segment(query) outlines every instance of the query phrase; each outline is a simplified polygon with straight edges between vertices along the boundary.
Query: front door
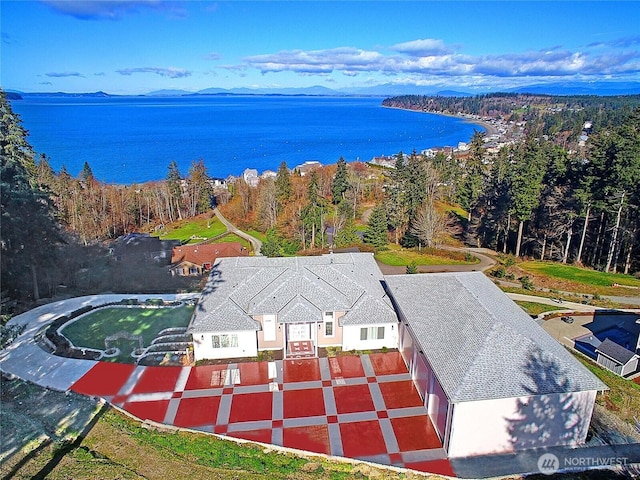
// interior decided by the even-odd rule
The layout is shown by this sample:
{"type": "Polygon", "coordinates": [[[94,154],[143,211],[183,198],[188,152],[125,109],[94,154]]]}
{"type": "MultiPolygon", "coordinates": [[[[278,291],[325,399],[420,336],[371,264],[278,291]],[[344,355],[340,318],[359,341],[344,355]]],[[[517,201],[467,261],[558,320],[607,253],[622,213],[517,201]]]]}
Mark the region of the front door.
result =
{"type": "Polygon", "coordinates": [[[309,323],[295,323],[287,324],[287,346],[286,357],[295,358],[303,358],[312,357],[316,355],[314,343],[312,325],[316,325],[309,323]]]}
{"type": "Polygon", "coordinates": [[[297,324],[293,323],[288,325],[288,341],[302,341],[311,339],[310,330],[311,324],[303,323],[305,324],[297,324]]]}

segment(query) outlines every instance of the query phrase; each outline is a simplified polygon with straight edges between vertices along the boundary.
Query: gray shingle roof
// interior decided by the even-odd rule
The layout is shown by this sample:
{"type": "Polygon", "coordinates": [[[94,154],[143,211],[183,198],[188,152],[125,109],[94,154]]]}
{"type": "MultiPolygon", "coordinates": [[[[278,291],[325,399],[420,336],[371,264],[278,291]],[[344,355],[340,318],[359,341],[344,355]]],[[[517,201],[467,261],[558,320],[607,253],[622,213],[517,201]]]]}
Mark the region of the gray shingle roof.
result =
{"type": "Polygon", "coordinates": [[[551,337],[481,272],[385,276],[385,282],[401,313],[400,317],[406,320],[447,395],[454,402],[459,402],[498,398],[589,390],[603,390],[608,388],[578,362],[568,351],[551,337]]]}
{"type": "Polygon", "coordinates": [[[597,347],[597,351],[601,353],[623,365],[630,361],[635,355],[635,353],[616,343],[612,341],[608,338],[607,338],[597,347]]]}
{"type": "Polygon", "coordinates": [[[348,313],[340,320],[341,325],[367,325],[397,322],[397,317],[390,301],[381,283],[383,277],[371,253],[337,253],[329,255],[306,257],[245,257],[223,258],[216,262],[189,326],[189,333],[223,331],[258,330],[261,326],[251,317],[266,314],[277,314],[279,323],[322,321],[322,311],[344,311],[348,313]]]}

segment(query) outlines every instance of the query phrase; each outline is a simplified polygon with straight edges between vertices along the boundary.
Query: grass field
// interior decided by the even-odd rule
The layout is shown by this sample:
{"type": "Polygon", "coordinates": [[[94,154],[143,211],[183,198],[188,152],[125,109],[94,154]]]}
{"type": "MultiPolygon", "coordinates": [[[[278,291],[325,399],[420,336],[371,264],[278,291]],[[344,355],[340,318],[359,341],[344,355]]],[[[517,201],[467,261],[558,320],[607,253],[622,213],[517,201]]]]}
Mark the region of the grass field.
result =
{"type": "Polygon", "coordinates": [[[423,248],[421,253],[416,249],[404,249],[394,245],[390,245],[388,250],[382,251],[375,254],[376,259],[385,264],[392,266],[407,266],[413,262],[417,265],[442,265],[473,264],[478,263],[478,259],[474,257],[467,259],[464,253],[446,250],[430,249],[423,248]]]}
{"type": "MultiPolygon", "coordinates": [[[[99,349],[105,349],[105,338],[119,332],[126,332],[132,335],[140,335],[143,339],[143,346],[148,346],[161,330],[171,327],[186,327],[194,310],[193,306],[184,305],[177,307],[151,308],[134,307],[125,308],[108,307],[97,309],[63,327],[62,332],[75,346],[99,349]]],[[[121,355],[103,359],[122,363],[132,362],[131,351],[138,347],[137,342],[121,340],[117,347],[121,349],[121,355]]]]}
{"type": "Polygon", "coordinates": [[[603,395],[604,397],[600,396],[599,402],[605,405],[606,408],[615,412],[618,417],[627,422],[632,423],[635,415],[637,417],[640,410],[640,386],[632,381],[623,378],[599,366],[594,362],[579,354],[573,355],[581,362],[604,383],[611,389],[603,395]]]}
{"type": "Polygon", "coordinates": [[[520,301],[516,301],[517,304],[527,312],[530,316],[536,316],[542,313],[553,310],[555,309],[552,306],[544,304],[534,302],[520,301]]]}
{"type": "Polygon", "coordinates": [[[179,240],[184,244],[191,242],[199,242],[204,240],[213,238],[226,232],[226,227],[219,221],[217,217],[211,218],[197,218],[186,221],[178,222],[165,226],[165,230],[159,235],[162,240],[179,240]]]}
{"type": "MultiPolygon", "coordinates": [[[[589,269],[568,265],[546,262],[539,262],[529,261],[518,264],[518,267],[528,273],[539,276],[543,276],[566,284],[565,290],[570,291],[589,293],[598,293],[602,295],[640,296],[640,280],[629,275],[607,273],[589,269]],[[635,288],[613,287],[614,284],[635,288]]],[[[560,284],[558,289],[562,290],[563,286],[560,284]]]]}

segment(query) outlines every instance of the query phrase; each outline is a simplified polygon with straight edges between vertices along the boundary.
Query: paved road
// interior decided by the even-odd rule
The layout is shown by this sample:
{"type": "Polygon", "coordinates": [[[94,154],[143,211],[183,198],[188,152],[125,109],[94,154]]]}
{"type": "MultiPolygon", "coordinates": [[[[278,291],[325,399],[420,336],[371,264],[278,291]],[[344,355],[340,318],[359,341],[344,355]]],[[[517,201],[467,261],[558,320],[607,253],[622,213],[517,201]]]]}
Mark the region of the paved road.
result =
{"type": "MultiPolygon", "coordinates": [[[[419,273],[463,272],[476,271],[485,271],[493,267],[497,262],[490,254],[488,250],[480,248],[463,248],[442,246],[441,249],[462,252],[468,252],[479,259],[480,263],[472,264],[442,265],[419,265],[418,268],[419,273]]],[[[387,275],[406,274],[406,267],[402,266],[392,266],[377,262],[379,267],[383,274],[387,275]]]]}
{"type": "Polygon", "coordinates": [[[228,231],[233,233],[242,238],[248,241],[252,246],[255,255],[261,255],[260,251],[261,251],[262,242],[258,239],[240,230],[236,227],[224,217],[221,213],[218,208],[214,208],[214,212],[220,221],[224,224],[228,231]]]}

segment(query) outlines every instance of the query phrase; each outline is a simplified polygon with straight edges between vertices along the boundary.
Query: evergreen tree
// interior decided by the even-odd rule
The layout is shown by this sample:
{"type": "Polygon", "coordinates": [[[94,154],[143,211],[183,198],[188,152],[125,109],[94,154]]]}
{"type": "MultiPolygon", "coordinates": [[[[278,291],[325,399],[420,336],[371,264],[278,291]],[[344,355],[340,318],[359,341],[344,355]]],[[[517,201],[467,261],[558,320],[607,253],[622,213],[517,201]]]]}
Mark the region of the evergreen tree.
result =
{"type": "Polygon", "coordinates": [[[348,190],[349,186],[348,171],[347,165],[343,157],[340,157],[337,163],[337,167],[332,183],[332,200],[334,204],[338,204],[342,201],[344,197],[344,193],[348,190]]]}
{"type": "Polygon", "coordinates": [[[515,255],[520,257],[524,222],[529,220],[533,211],[539,204],[542,182],[546,169],[545,160],[537,140],[529,138],[524,145],[519,146],[510,184],[511,212],[515,219],[519,222],[515,255]]]}
{"type": "Polygon", "coordinates": [[[311,248],[316,248],[316,243],[317,235],[323,233],[323,216],[326,212],[327,208],[327,203],[323,197],[319,194],[319,179],[315,170],[310,175],[307,196],[307,203],[301,212],[301,220],[304,228],[303,235],[303,241],[305,246],[307,245],[311,248]]]}
{"type": "Polygon", "coordinates": [[[383,205],[378,205],[373,210],[369,219],[367,227],[364,234],[364,242],[373,246],[378,250],[382,250],[386,248],[388,242],[387,235],[387,218],[385,209],[383,205]]]}
{"type": "Polygon", "coordinates": [[[62,239],[55,217],[55,211],[49,196],[38,187],[32,149],[26,138],[26,131],[22,128],[19,116],[14,114],[6,98],[4,91],[0,90],[0,112],[2,120],[0,128],[0,227],[0,255],[3,289],[7,290],[12,298],[20,298],[30,290],[32,300],[40,299],[39,279],[41,270],[51,267],[51,262],[62,239]]]}
{"type": "Polygon", "coordinates": [[[278,234],[276,228],[269,228],[266,232],[266,238],[261,247],[260,253],[268,257],[279,257],[283,256],[283,244],[282,240],[278,234]]]}
{"type": "Polygon", "coordinates": [[[173,211],[177,214],[178,218],[182,219],[182,179],[177,162],[172,160],[168,167],[168,171],[166,179],[169,199],[169,213],[171,218],[173,218],[173,211]]]}
{"type": "Polygon", "coordinates": [[[285,160],[280,165],[278,169],[275,183],[276,189],[276,198],[278,202],[280,210],[282,210],[283,206],[290,200],[292,192],[291,175],[288,167],[285,160]]]}

